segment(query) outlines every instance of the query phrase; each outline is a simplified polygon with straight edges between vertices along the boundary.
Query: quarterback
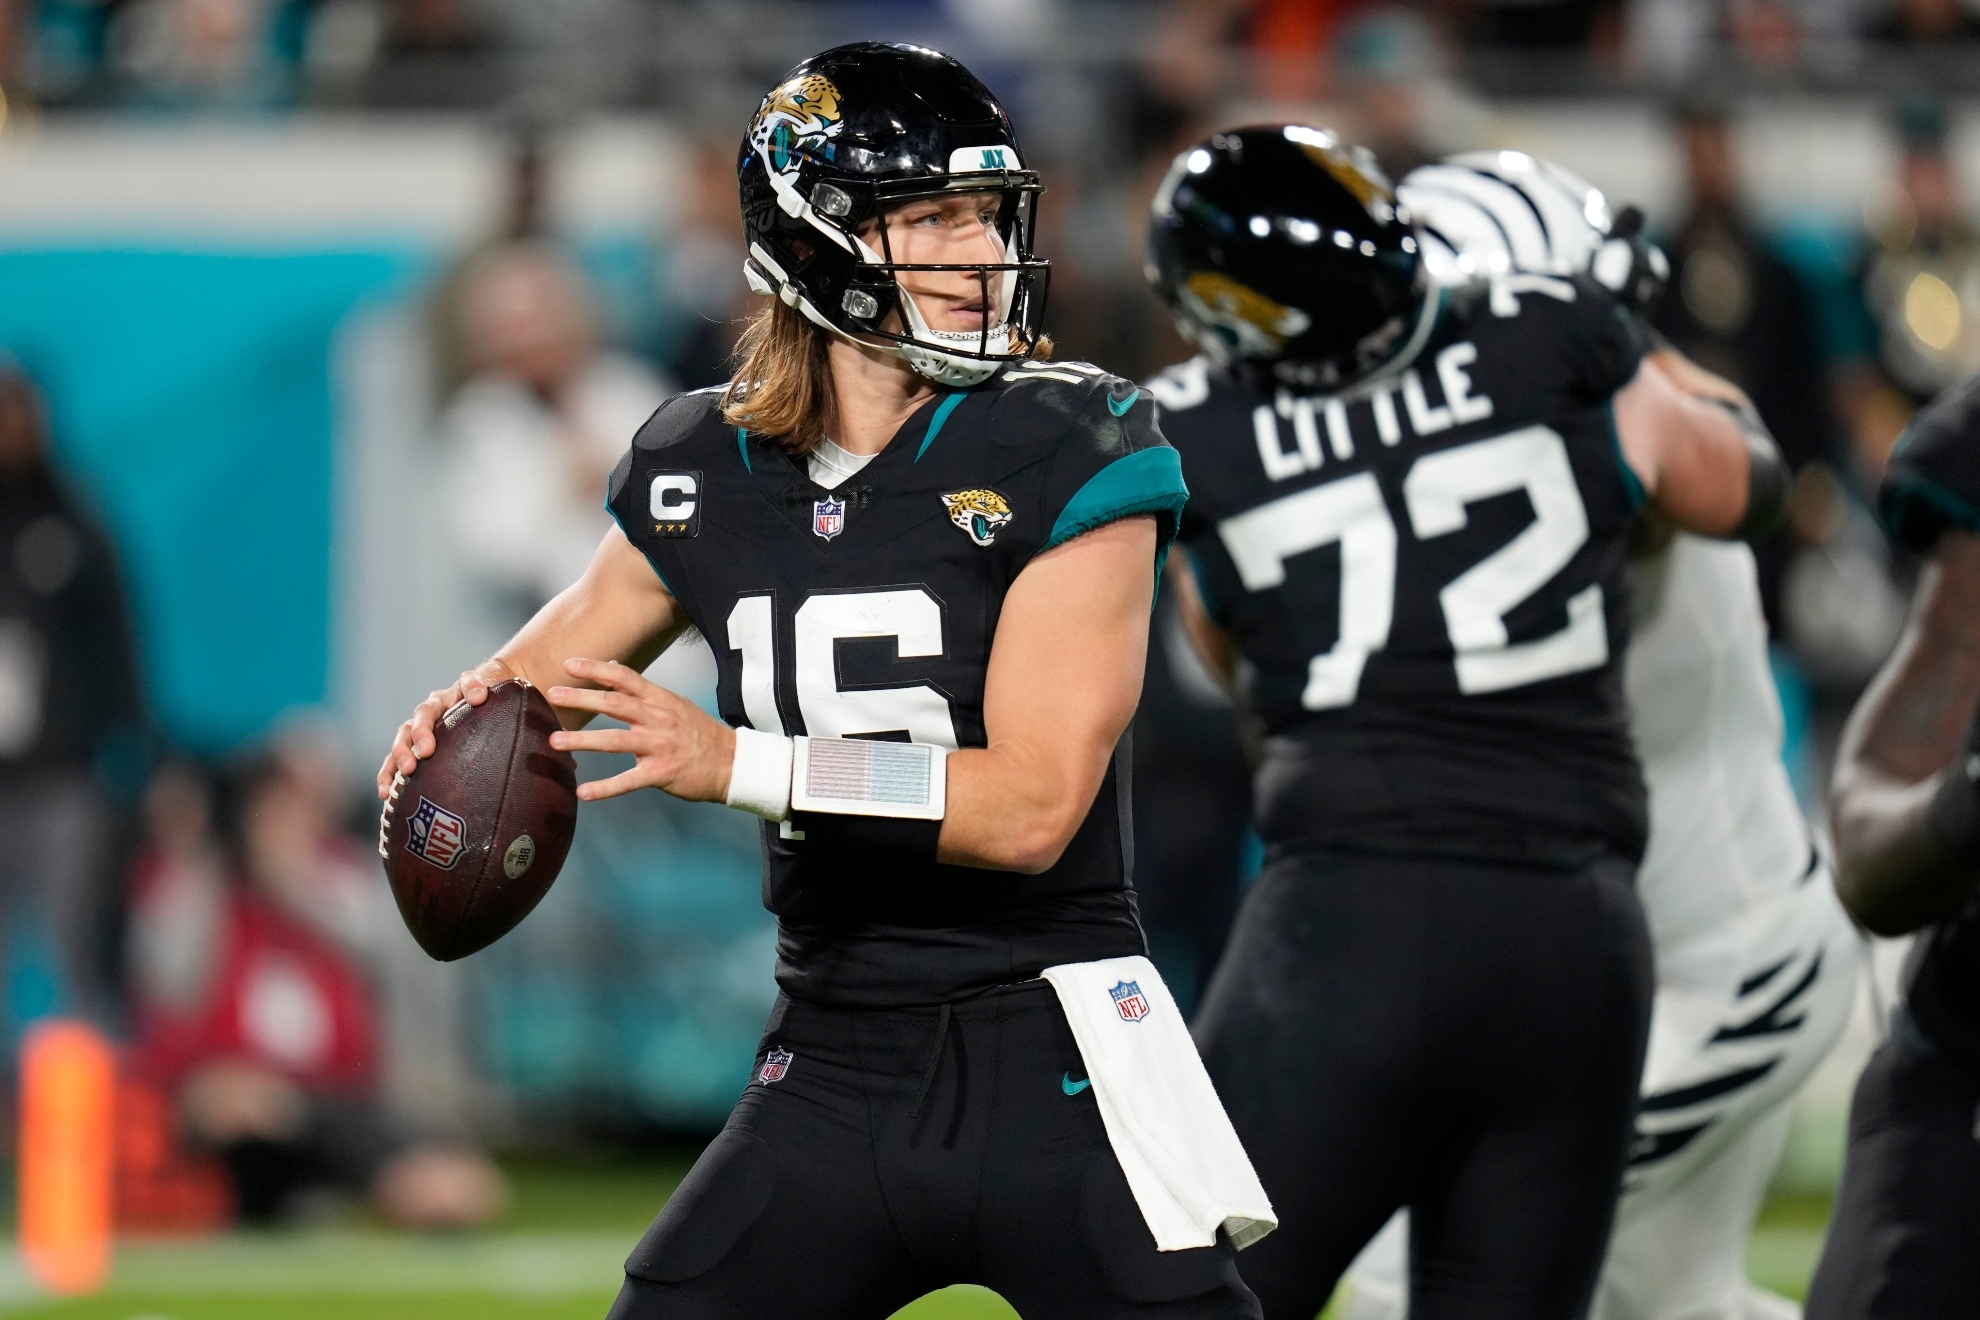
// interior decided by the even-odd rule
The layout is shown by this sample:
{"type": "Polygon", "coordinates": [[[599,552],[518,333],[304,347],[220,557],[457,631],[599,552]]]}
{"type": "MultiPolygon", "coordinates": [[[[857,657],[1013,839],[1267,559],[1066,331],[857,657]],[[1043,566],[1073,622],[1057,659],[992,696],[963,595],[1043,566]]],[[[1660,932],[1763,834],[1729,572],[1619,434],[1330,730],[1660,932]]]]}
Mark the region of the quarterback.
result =
{"type": "Polygon", "coordinates": [[[1244,1317],[1258,1314],[1235,1269],[1235,1250],[1270,1230],[1271,1212],[1146,952],[1130,889],[1124,734],[1138,697],[1155,575],[1186,496],[1177,460],[1137,387],[1085,364],[1040,360],[1038,324],[1048,268],[1030,252],[1038,185],[1001,106],[957,61],[922,48],[861,42],[808,59],[766,97],[746,132],[738,164],[750,283],[771,301],[745,333],[733,382],[669,401],[640,430],[609,481],[616,523],[583,579],[554,600],[495,658],[424,703],[402,731],[385,772],[430,751],[433,716],[511,673],[541,684],[566,717],[559,747],[634,754],[633,769],[580,789],[588,801],[648,786],[762,816],[765,903],[778,917],[778,998],[746,1094],[630,1258],[614,1317],[878,1317],[951,1282],[987,1284],[1030,1317],[1244,1317]],[[721,722],[640,677],[642,666],[692,626],[718,663],[721,722]],[[626,727],[582,732],[596,714],[626,727]]]}

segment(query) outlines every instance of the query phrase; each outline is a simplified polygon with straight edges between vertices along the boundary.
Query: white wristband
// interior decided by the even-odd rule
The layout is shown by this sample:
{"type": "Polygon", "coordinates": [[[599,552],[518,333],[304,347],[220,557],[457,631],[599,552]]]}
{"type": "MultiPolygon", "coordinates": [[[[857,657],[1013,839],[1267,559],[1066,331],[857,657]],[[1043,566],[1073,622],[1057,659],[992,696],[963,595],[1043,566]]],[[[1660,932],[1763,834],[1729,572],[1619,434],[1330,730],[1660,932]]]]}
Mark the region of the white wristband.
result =
{"type": "Polygon", "coordinates": [[[946,808],[946,748],[929,744],[830,738],[797,737],[790,789],[790,807],[800,811],[931,820],[943,820],[946,808]]]}
{"type": "Polygon", "coordinates": [[[774,822],[787,820],[790,811],[795,739],[788,736],[764,733],[751,728],[739,727],[735,730],[735,750],[725,804],[774,822]]]}

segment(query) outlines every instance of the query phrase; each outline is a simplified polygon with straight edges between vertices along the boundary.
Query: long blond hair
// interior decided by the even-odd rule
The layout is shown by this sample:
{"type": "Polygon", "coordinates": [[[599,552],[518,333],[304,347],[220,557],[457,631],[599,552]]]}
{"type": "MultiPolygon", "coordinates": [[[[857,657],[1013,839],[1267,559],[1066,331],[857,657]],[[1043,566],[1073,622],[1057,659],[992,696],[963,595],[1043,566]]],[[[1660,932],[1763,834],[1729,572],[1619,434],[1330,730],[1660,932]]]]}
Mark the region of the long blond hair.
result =
{"type": "Polygon", "coordinates": [[[726,422],[772,438],[794,454],[805,454],[821,440],[835,401],[827,348],[827,332],[807,320],[797,309],[773,297],[745,324],[734,351],[735,372],[723,400],[722,415],[726,422]]]}
{"type": "MultiPolygon", "coordinates": [[[[722,417],[730,424],[773,439],[792,454],[807,454],[822,438],[836,402],[828,354],[829,332],[812,322],[793,306],[773,297],[750,318],[739,336],[733,356],[736,369],[723,399],[722,417]]],[[[1040,335],[1031,355],[1034,360],[1048,359],[1053,351],[1051,337],[1040,335]]]]}

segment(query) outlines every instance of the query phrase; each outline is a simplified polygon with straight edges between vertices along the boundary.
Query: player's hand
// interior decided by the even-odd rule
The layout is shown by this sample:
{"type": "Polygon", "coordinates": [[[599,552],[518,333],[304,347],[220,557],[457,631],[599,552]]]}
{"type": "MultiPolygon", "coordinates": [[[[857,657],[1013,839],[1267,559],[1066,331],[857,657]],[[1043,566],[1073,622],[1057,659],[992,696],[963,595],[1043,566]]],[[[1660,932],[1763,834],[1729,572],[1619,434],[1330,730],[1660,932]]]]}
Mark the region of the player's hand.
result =
{"type": "Polygon", "coordinates": [[[500,660],[491,660],[474,670],[464,673],[449,687],[433,692],[415,708],[412,716],[399,727],[392,746],[380,769],[377,780],[378,795],[381,800],[388,799],[395,774],[412,775],[419,761],[431,756],[436,747],[433,729],[444,714],[463,699],[476,707],[487,700],[490,686],[515,676],[500,660]]]}
{"type": "Polygon", "coordinates": [[[735,730],[711,717],[697,705],[653,683],[623,664],[571,658],[564,665],[573,677],[599,687],[550,687],[545,694],[554,707],[608,716],[629,726],[624,729],[561,731],[550,736],[553,748],[631,754],[637,759],[633,768],[608,779],[579,784],[578,796],[589,802],[652,786],[684,800],[722,802],[726,797],[735,748],[735,730]]]}

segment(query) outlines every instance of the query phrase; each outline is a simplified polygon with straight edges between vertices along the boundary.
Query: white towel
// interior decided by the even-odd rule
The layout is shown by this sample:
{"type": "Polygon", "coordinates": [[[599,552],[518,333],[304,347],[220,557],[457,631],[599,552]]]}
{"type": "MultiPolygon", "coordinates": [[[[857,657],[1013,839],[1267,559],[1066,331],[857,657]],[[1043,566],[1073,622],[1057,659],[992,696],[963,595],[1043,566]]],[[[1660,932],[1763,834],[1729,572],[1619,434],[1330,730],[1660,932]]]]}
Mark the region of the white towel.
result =
{"type": "Polygon", "coordinates": [[[1049,967],[1042,974],[1054,987],[1083,1058],[1109,1140],[1160,1252],[1212,1246],[1220,1225],[1240,1250],[1276,1228],[1277,1219],[1205,1070],[1171,994],[1148,958],[1135,956],[1049,967]]]}

